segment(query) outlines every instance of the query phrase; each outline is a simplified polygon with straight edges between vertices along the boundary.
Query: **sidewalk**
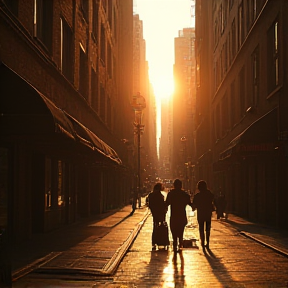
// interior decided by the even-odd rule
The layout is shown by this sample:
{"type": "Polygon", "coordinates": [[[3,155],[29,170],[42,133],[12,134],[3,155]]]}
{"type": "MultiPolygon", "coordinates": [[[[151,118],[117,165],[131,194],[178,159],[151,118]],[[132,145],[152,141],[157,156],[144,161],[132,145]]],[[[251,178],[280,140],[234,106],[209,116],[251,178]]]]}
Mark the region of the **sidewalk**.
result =
{"type": "Polygon", "coordinates": [[[228,214],[228,219],[219,220],[225,225],[230,225],[234,227],[242,235],[260,243],[287,257],[288,257],[288,230],[282,230],[272,227],[267,226],[262,224],[252,222],[232,214],[228,214]]]}
{"type": "MultiPolygon", "coordinates": [[[[233,214],[228,215],[227,219],[219,219],[218,221],[215,211],[212,216],[212,231],[213,229],[213,222],[216,221],[223,225],[233,227],[237,232],[244,236],[265,246],[286,257],[288,257],[288,231],[282,230],[272,227],[267,226],[263,224],[257,223],[252,222],[240,217],[233,214]]],[[[196,225],[197,229],[195,230],[194,235],[189,235],[189,238],[197,238],[197,244],[199,247],[199,234],[197,224],[197,210],[192,218],[190,215],[190,223],[193,222],[192,226],[196,225]]],[[[189,208],[187,213],[188,217],[188,227],[189,225],[189,208]]]]}
{"type": "Polygon", "coordinates": [[[114,273],[121,260],[140,230],[146,218],[149,214],[148,208],[144,205],[131,216],[131,204],[105,218],[80,222],[63,229],[37,237],[32,241],[28,241],[12,251],[12,274],[13,282],[31,272],[50,274],[73,274],[74,276],[80,273],[82,278],[85,275],[110,275],[114,273]]]}

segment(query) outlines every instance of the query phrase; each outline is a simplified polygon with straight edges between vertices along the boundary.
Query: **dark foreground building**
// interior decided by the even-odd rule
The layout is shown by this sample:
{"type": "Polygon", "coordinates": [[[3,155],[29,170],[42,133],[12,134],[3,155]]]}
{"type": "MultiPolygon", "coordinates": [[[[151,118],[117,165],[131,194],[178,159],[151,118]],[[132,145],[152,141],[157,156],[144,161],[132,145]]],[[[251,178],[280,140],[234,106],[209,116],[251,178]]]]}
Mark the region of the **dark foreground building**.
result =
{"type": "Polygon", "coordinates": [[[133,124],[134,116],[129,101],[132,96],[133,46],[133,1],[85,1],[5,0],[0,3],[0,75],[1,83],[0,106],[0,227],[6,230],[11,240],[18,242],[32,237],[34,233],[51,231],[64,225],[75,222],[78,218],[100,213],[129,203],[132,174],[127,148],[121,139],[133,137],[133,124]]]}

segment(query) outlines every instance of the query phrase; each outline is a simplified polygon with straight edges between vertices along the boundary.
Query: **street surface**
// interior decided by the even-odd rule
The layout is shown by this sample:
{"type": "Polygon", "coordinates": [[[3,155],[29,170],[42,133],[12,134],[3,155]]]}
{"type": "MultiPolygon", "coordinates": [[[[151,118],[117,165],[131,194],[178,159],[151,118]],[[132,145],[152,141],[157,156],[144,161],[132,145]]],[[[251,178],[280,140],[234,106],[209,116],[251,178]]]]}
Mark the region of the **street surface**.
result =
{"type": "MultiPolygon", "coordinates": [[[[198,228],[196,224],[196,215],[192,216],[191,208],[187,207],[189,223],[185,229],[185,239],[191,238],[195,240],[192,247],[183,249],[181,253],[173,254],[172,244],[168,250],[160,249],[156,251],[151,251],[152,215],[148,217],[139,233],[125,255],[115,273],[111,275],[89,276],[77,277],[36,273],[29,274],[13,283],[13,287],[37,288],[42,287],[105,287],[112,288],[117,287],[121,288],[162,287],[243,287],[247,288],[272,287],[288,287],[288,258],[243,235],[225,220],[217,220],[215,215],[213,216],[210,245],[210,250],[203,250],[199,246],[198,228]]],[[[117,233],[121,232],[116,225],[117,233]]],[[[130,217],[137,217],[137,213],[130,217]]],[[[106,241],[107,246],[112,244],[106,241]]],[[[120,225],[125,225],[125,221],[120,225]]],[[[172,238],[170,234],[170,242],[172,238]]]]}
{"type": "MultiPolygon", "coordinates": [[[[175,255],[170,247],[170,251],[161,250],[157,251],[151,251],[152,216],[147,221],[133,245],[120,265],[113,279],[106,281],[99,281],[103,287],[205,287],[288,287],[288,259],[261,245],[239,234],[239,232],[217,220],[212,222],[210,251],[202,251],[202,247],[190,248],[184,248],[182,252],[175,255]]],[[[187,227],[185,232],[186,238],[194,237],[198,239],[198,230],[194,224],[196,223],[196,217],[189,217],[191,227],[187,227]]]]}

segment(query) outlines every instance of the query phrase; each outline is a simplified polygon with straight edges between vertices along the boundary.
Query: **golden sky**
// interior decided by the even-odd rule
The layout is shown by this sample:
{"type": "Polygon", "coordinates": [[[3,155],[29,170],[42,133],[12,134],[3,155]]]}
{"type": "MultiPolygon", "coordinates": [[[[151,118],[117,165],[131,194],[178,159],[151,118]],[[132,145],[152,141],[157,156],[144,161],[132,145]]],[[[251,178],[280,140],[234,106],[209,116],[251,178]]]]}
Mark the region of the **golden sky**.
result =
{"type": "Polygon", "coordinates": [[[146,42],[146,60],[148,61],[149,69],[149,77],[153,87],[156,98],[157,106],[157,150],[159,157],[159,139],[161,136],[161,99],[170,97],[173,92],[174,86],[173,76],[174,54],[174,38],[178,36],[178,32],[184,28],[186,28],[194,26],[191,15],[191,6],[193,2],[192,0],[133,0],[134,12],[135,14],[139,14],[139,18],[143,21],[143,37],[146,42]]]}
{"type": "Polygon", "coordinates": [[[191,15],[191,0],[134,0],[134,13],[139,14],[139,18],[143,21],[143,36],[146,41],[146,58],[149,64],[149,73],[150,81],[153,85],[155,94],[157,98],[169,97],[173,90],[173,75],[174,53],[174,38],[178,36],[178,31],[193,25],[191,15]]]}

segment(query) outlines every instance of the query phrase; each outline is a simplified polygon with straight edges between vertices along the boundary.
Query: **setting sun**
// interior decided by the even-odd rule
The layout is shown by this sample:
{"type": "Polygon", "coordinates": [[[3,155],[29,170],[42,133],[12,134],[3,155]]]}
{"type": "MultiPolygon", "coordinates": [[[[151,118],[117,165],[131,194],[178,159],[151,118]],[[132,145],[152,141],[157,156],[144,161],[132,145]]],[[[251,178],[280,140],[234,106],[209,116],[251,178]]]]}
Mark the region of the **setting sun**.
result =
{"type": "Polygon", "coordinates": [[[152,81],[152,84],[154,91],[155,96],[159,99],[165,99],[170,98],[173,93],[174,89],[174,83],[173,79],[163,78],[165,77],[160,77],[152,81]]]}

